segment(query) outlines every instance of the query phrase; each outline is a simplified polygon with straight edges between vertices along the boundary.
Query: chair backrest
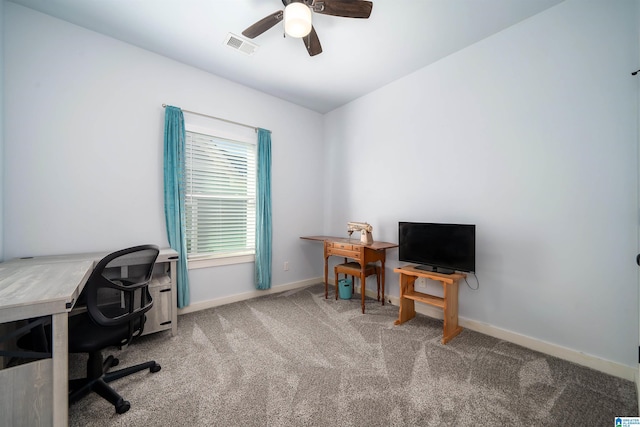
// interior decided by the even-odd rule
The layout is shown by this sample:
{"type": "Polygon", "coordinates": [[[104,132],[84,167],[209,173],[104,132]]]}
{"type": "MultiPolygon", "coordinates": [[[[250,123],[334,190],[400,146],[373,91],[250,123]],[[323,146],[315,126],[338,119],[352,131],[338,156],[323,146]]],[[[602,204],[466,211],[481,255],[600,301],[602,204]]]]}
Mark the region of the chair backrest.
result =
{"type": "Polygon", "coordinates": [[[92,320],[100,326],[118,326],[129,323],[129,341],[134,334],[140,335],[144,326],[145,313],[151,309],[153,303],[148,287],[152,275],[155,262],[159,253],[159,248],[154,245],[140,245],[111,253],[97,263],[88,280],[84,290],[89,314],[92,320]]]}

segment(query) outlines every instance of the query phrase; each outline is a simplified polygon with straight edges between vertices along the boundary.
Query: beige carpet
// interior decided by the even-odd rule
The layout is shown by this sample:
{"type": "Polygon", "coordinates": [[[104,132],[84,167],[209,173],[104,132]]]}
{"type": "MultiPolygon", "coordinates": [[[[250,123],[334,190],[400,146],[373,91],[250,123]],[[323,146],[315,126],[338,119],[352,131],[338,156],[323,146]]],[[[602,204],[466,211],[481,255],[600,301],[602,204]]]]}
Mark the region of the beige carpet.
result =
{"type": "MultiPolygon", "coordinates": [[[[399,308],[367,299],[366,314],[361,314],[359,299],[346,300],[323,299],[323,286],[319,284],[302,289],[223,306],[179,317],[179,334],[175,337],[165,332],[142,338],[135,344],[117,354],[123,367],[154,358],[163,368],[155,375],[146,371],[111,383],[132,404],[129,412],[119,416],[108,403],[95,395],[88,396],[70,407],[70,426],[492,426],[610,426],[616,416],[638,416],[635,384],[466,329],[447,345],[441,345],[442,322],[421,315],[400,326],[393,326],[399,308]]],[[[82,375],[84,356],[70,355],[71,375],[82,375]]]]}

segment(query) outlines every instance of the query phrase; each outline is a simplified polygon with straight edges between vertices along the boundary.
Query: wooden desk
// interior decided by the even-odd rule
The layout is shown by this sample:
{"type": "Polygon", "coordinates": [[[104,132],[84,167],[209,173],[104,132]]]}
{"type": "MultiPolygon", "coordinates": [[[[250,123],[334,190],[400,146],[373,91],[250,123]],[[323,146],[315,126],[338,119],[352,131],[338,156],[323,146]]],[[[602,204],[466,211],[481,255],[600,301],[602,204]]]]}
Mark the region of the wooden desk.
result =
{"type": "Polygon", "coordinates": [[[363,315],[365,311],[365,285],[366,281],[365,270],[367,263],[381,262],[381,282],[383,290],[385,285],[385,271],[386,249],[395,248],[398,244],[386,242],[375,241],[370,244],[363,244],[357,239],[346,238],[327,236],[304,236],[300,238],[315,241],[322,241],[324,244],[324,274],[325,300],[328,296],[328,258],[331,256],[339,256],[348,258],[360,264],[361,268],[360,276],[361,290],[361,305],[363,315]]]}
{"type": "Polygon", "coordinates": [[[444,319],[442,345],[448,342],[460,333],[463,329],[458,324],[458,281],[466,277],[464,273],[444,274],[420,270],[415,268],[415,266],[407,266],[394,269],[394,272],[399,273],[400,277],[400,300],[399,317],[393,324],[399,325],[415,317],[415,301],[438,307],[444,310],[444,319]],[[443,298],[427,294],[416,292],[414,287],[415,281],[418,277],[428,278],[439,282],[443,285],[444,293],[443,298]]]}
{"type": "MultiPolygon", "coordinates": [[[[94,267],[107,253],[96,253],[12,259],[0,264],[0,324],[38,317],[51,316],[52,326],[51,338],[52,344],[51,359],[45,359],[6,369],[0,369],[0,393],[3,397],[0,401],[0,425],[13,425],[12,420],[19,420],[24,425],[43,425],[68,426],[68,313],[72,310],[94,267]]],[[[171,249],[162,249],[156,263],[167,263],[174,291],[169,296],[172,305],[171,320],[162,327],[177,332],[177,315],[175,283],[177,252],[171,249]]]]}

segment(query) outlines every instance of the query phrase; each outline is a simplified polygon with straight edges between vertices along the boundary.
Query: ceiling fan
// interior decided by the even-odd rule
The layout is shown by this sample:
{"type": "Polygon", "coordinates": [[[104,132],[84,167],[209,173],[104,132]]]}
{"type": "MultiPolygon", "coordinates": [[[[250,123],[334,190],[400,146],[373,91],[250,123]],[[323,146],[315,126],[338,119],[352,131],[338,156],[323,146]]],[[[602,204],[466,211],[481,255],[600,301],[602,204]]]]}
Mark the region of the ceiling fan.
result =
{"type": "Polygon", "coordinates": [[[285,33],[291,37],[302,38],[310,57],[322,53],[322,48],[316,32],[311,23],[311,12],[328,15],[352,18],[369,18],[373,5],[371,1],[359,0],[282,0],[285,9],[273,13],[258,21],[243,31],[243,35],[251,39],[257,37],[283,20],[285,24],[285,33]]]}

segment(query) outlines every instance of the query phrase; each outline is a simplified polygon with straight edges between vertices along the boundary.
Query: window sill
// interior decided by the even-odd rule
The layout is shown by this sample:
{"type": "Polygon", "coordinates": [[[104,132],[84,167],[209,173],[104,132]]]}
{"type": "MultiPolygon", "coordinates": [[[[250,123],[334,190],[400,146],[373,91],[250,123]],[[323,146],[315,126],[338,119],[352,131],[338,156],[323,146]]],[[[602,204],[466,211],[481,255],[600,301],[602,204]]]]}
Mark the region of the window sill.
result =
{"type": "Polygon", "coordinates": [[[196,269],[214,267],[218,266],[238,264],[245,263],[251,263],[255,261],[255,257],[252,253],[251,255],[245,255],[225,257],[213,258],[190,260],[188,262],[188,270],[196,269]]]}

